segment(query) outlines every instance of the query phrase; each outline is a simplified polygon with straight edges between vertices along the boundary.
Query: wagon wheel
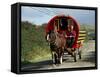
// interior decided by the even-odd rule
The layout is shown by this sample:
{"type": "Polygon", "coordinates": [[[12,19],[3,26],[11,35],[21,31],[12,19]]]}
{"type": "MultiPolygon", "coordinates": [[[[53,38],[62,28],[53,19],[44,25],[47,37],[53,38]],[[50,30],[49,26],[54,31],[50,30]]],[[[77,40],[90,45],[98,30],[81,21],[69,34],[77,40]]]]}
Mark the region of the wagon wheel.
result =
{"type": "Polygon", "coordinates": [[[78,47],[78,51],[79,59],[81,59],[82,49],[81,51],[78,47]]]}
{"type": "Polygon", "coordinates": [[[73,54],[74,58],[74,62],[77,62],[77,55],[76,50],[73,54]]]}
{"type": "Polygon", "coordinates": [[[82,57],[81,53],[82,53],[81,49],[79,52],[79,59],[83,58],[82,57]]]}

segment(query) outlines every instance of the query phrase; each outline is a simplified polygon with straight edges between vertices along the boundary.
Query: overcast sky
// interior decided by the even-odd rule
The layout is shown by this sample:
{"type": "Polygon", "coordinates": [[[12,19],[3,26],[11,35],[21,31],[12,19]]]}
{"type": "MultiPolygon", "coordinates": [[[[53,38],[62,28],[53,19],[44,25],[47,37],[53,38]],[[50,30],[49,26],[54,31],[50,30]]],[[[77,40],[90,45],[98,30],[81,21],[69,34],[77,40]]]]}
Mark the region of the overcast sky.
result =
{"type": "Polygon", "coordinates": [[[83,24],[94,25],[95,23],[95,11],[91,10],[86,10],[72,9],[65,9],[55,8],[51,8],[41,7],[43,8],[39,7],[36,7],[22,6],[21,10],[21,14],[22,18],[21,16],[22,19],[20,20],[24,21],[28,21],[35,24],[40,25],[44,23],[46,23],[53,17],[57,15],[62,15],[60,14],[69,15],[75,18],[73,19],[77,19],[75,20],[78,21],[79,24],[83,24]]]}

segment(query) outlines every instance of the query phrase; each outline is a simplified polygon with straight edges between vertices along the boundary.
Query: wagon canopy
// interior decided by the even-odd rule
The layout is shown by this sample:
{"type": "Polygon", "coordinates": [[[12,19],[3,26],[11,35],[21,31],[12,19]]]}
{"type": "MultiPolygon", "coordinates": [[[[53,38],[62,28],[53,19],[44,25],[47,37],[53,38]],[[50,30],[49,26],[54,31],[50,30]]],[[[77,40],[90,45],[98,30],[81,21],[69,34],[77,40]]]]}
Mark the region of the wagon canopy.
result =
{"type": "Polygon", "coordinates": [[[56,16],[51,19],[50,20],[47,25],[46,28],[46,33],[50,32],[50,31],[54,30],[55,25],[57,28],[57,30],[58,32],[67,30],[68,27],[67,26],[69,22],[72,22],[70,20],[74,21],[73,22],[74,30],[76,33],[75,41],[72,47],[74,48],[78,47],[76,46],[77,44],[77,42],[79,34],[79,30],[80,26],[76,20],[71,16],[68,16],[63,15],[59,16],[56,16]]]}

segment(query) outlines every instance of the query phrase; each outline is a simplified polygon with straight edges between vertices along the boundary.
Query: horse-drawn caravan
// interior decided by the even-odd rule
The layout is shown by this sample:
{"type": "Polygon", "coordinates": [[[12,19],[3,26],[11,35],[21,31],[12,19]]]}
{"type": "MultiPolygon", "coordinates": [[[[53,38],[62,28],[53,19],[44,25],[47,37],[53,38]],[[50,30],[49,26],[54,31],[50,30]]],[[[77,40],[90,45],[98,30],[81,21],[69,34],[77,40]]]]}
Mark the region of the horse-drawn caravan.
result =
{"type": "Polygon", "coordinates": [[[59,15],[60,16],[56,16],[51,19],[48,23],[46,29],[46,38],[47,40],[50,44],[50,48],[51,50],[53,63],[58,64],[56,63],[60,63],[61,64],[63,60],[63,56],[65,52],[66,52],[73,57],[75,62],[77,61],[77,52],[79,55],[80,60],[81,58],[81,53],[80,48],[82,47],[84,39],[85,39],[86,32],[84,31],[80,31],[80,26],[76,20],[72,17],[71,16],[59,15]]]}

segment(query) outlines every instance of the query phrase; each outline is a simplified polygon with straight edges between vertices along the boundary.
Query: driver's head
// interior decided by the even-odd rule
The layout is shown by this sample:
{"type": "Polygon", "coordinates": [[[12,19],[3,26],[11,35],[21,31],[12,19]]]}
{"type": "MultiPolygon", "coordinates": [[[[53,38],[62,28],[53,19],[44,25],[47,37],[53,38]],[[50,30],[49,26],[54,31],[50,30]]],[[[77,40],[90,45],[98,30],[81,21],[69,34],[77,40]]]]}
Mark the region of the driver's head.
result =
{"type": "Polygon", "coordinates": [[[68,22],[68,31],[73,31],[74,27],[74,23],[72,19],[69,19],[68,22]]]}
{"type": "Polygon", "coordinates": [[[73,25],[70,25],[70,30],[73,31],[74,27],[73,25]]]}

